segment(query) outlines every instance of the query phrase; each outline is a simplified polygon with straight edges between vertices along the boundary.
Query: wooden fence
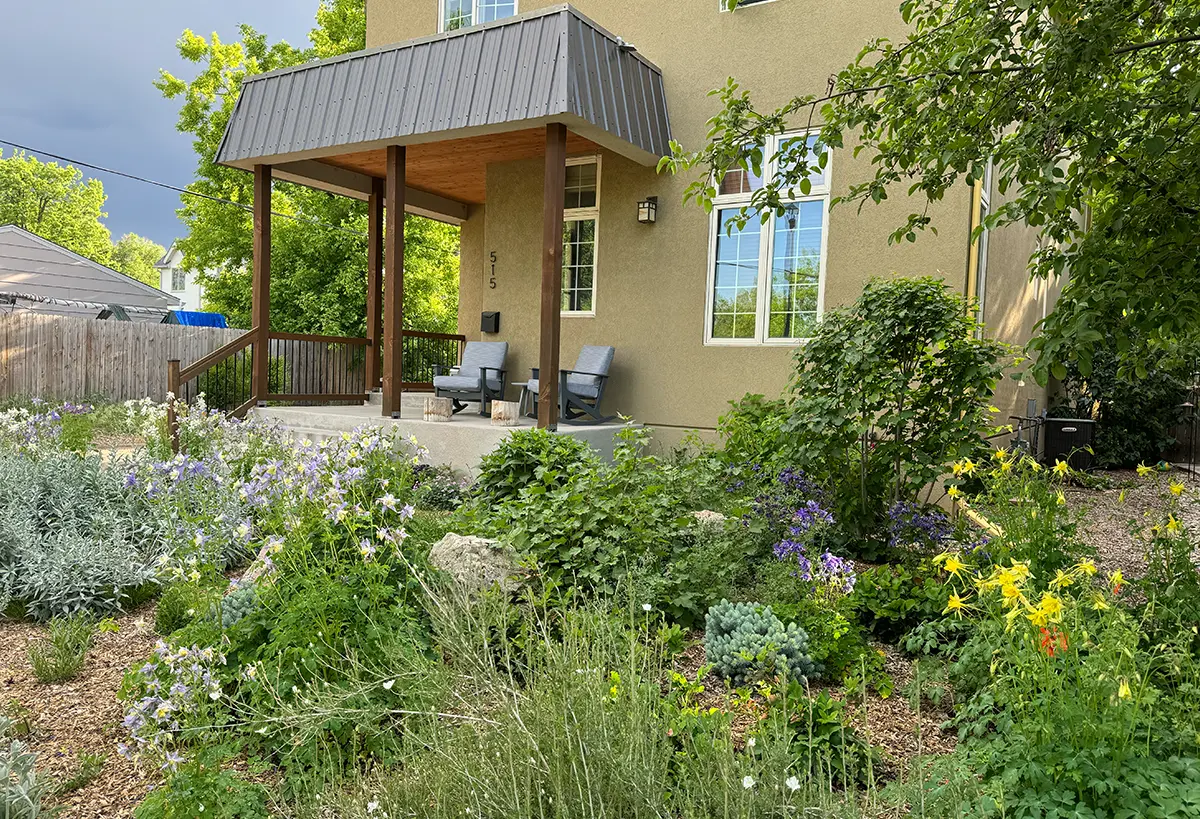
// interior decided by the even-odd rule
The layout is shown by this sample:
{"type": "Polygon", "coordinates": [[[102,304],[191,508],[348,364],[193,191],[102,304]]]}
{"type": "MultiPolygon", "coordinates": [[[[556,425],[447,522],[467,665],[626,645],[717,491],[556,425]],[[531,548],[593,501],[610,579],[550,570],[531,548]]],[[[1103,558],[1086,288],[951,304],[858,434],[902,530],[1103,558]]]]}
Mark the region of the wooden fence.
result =
{"type": "Polygon", "coordinates": [[[100,396],[116,401],[149,397],[157,401],[165,400],[168,359],[178,359],[185,367],[243,334],[244,330],[208,328],[76,318],[17,311],[0,316],[0,399],[17,396],[64,400],[100,396]]]}

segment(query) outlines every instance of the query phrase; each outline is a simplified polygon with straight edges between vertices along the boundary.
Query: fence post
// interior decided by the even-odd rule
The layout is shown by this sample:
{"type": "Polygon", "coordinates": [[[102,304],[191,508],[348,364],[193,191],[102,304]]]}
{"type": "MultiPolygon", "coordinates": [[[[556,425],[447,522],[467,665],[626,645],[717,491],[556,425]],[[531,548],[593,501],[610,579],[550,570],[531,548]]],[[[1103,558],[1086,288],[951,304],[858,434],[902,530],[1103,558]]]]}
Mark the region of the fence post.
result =
{"type": "Polygon", "coordinates": [[[180,389],[180,361],[176,359],[168,360],[168,374],[166,419],[173,453],[178,454],[180,450],[179,425],[176,410],[176,401],[181,400],[180,389]]]}

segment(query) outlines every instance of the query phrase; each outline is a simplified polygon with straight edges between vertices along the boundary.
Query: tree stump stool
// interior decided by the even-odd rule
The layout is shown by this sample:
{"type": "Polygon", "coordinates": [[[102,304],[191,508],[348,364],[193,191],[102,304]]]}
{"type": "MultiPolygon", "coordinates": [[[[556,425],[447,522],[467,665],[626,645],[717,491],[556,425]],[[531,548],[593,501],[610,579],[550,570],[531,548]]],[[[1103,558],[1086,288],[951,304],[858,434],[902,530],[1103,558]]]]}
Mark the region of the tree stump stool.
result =
{"type": "Polygon", "coordinates": [[[491,404],[491,423],[493,426],[510,427],[518,426],[520,422],[520,406],[519,402],[504,401],[493,401],[491,404]]]}
{"type": "Polygon", "coordinates": [[[424,400],[423,417],[425,421],[442,422],[450,421],[453,413],[453,404],[451,398],[435,397],[426,397],[424,400]]]}

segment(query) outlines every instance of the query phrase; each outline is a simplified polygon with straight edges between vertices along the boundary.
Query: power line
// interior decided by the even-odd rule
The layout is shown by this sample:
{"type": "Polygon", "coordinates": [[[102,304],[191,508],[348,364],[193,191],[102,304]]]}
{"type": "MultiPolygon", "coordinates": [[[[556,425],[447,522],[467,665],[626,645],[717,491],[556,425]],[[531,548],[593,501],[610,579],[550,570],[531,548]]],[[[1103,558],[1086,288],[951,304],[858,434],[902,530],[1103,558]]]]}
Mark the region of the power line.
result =
{"type": "MultiPolygon", "coordinates": [[[[234,206],[249,212],[253,210],[252,206],[227,199],[191,190],[133,174],[81,161],[5,140],[0,138],[0,144],[20,150],[65,162],[71,165],[109,174],[173,191],[185,195],[234,206]]],[[[272,215],[323,228],[335,230],[357,237],[367,236],[364,232],[298,215],[272,211],[272,215]]]]}

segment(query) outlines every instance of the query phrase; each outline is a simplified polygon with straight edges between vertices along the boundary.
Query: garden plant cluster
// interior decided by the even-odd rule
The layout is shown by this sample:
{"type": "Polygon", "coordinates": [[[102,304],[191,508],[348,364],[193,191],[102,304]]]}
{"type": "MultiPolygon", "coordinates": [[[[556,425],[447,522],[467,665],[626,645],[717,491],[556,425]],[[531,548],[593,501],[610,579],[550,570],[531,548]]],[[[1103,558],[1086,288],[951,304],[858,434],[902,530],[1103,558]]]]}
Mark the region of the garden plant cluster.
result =
{"type": "MultiPolygon", "coordinates": [[[[1079,477],[1064,462],[1042,466],[1023,454],[981,442],[1003,350],[975,333],[964,304],[933,280],[872,281],[856,305],[823,321],[818,338],[798,352],[793,386],[781,400],[747,395],[722,419],[720,446],[691,441],[676,453],[653,455],[644,429],[623,427],[613,461],[603,461],[577,439],[538,431],[512,432],[469,481],[431,464],[418,442],[373,427],[318,444],[295,441],[264,422],[234,420],[200,406],[180,407],[183,454],[171,455],[163,406],[131,403],[120,420],[146,440],[132,455],[99,457],[89,447],[98,410],[76,406],[12,410],[0,420],[0,594],[6,615],[49,622],[63,643],[39,649],[66,662],[85,653],[101,618],[154,599],[159,643],[124,679],[121,754],[160,773],[163,781],[137,808],[136,817],[636,817],[933,816],[1200,817],[1199,586],[1179,508],[1190,500],[1183,484],[1150,468],[1140,478],[1162,486],[1161,514],[1135,523],[1149,561],[1144,579],[1100,571],[1063,493],[1079,477]],[[874,701],[907,696],[915,709],[937,712],[956,750],[905,757],[875,743],[864,716],[874,701]],[[506,581],[482,589],[434,548],[449,533],[486,539],[486,559],[506,561],[506,581]],[[913,665],[902,691],[888,671],[885,648],[913,665]]],[[[50,799],[22,742],[5,736],[0,761],[6,816],[49,816],[50,799]]]]}

